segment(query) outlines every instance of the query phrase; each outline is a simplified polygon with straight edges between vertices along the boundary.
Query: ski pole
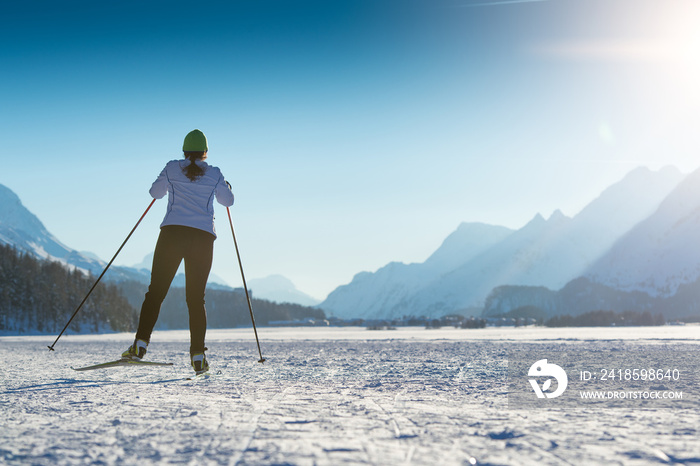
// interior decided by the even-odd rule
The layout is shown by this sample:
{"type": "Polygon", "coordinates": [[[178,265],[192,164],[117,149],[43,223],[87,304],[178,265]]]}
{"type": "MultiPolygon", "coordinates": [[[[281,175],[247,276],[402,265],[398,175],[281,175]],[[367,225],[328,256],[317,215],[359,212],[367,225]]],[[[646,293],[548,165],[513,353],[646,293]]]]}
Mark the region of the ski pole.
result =
{"type": "Polygon", "coordinates": [[[48,346],[50,351],[54,351],[54,346],[63,334],[88,298],[107,271],[120,252],[150,209],[156,199],[153,199],[141,217],[126,238],[112,258],[87,294],[78,306],[52,345],[48,346]]]}
{"type": "Polygon", "coordinates": [[[252,323],[255,335],[257,346],[259,352],[260,358],[259,363],[264,363],[265,359],[262,355],[258,336],[253,312],[250,295],[249,294],[244,274],[241,260],[239,250],[237,243],[233,224],[231,216],[229,207],[227,207],[228,217],[232,233],[235,248],[237,256],[245,293],[252,323]]]}

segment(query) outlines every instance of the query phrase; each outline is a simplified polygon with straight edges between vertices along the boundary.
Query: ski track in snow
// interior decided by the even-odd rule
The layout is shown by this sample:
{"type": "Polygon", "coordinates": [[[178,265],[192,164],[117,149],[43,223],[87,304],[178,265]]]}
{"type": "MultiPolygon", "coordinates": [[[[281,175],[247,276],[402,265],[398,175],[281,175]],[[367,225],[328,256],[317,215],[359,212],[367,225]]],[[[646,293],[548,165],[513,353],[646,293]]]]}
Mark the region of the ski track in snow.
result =
{"type": "MultiPolygon", "coordinates": [[[[700,410],[694,409],[575,408],[556,410],[511,410],[507,404],[507,353],[521,349],[567,345],[589,350],[659,344],[646,340],[617,342],[589,340],[571,341],[550,340],[534,341],[369,339],[365,340],[301,339],[261,341],[266,363],[259,365],[254,341],[220,339],[209,343],[212,377],[187,381],[192,372],[188,364],[188,343],[161,331],[150,345],[148,359],[174,361],[173,367],[124,367],[86,372],[71,371],[70,366],[107,361],[131,343],[127,334],[121,338],[65,339],[50,353],[42,336],[0,340],[0,354],[7,367],[0,377],[0,464],[17,465],[133,464],[252,465],[261,464],[292,465],[416,465],[667,464],[700,464],[700,410]]],[[[700,341],[680,341],[686,351],[698,352],[700,341]]]]}

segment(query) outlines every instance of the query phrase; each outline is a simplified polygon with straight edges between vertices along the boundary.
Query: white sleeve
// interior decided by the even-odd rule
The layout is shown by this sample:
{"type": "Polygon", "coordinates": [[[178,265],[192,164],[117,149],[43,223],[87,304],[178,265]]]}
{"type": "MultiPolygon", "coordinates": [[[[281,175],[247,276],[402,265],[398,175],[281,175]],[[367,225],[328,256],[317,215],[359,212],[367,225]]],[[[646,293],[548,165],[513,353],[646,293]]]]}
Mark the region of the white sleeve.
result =
{"type": "Polygon", "coordinates": [[[231,190],[225,180],[222,174],[219,174],[219,179],[215,188],[215,195],[218,202],[222,205],[228,207],[234,204],[234,196],[231,190]]]}
{"type": "Polygon", "coordinates": [[[167,194],[168,184],[169,182],[167,174],[167,165],[153,183],[149,191],[150,195],[155,199],[159,199],[163,197],[167,194]]]}

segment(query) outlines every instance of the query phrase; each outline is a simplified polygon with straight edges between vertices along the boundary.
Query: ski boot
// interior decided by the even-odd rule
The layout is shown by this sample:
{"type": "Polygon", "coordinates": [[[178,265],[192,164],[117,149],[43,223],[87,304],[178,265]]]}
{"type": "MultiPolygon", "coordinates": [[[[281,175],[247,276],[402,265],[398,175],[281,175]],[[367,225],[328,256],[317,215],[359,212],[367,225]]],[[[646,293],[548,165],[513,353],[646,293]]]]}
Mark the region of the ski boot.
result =
{"type": "Polygon", "coordinates": [[[134,341],[134,344],[132,345],[121,355],[122,359],[140,360],[146,355],[148,342],[139,339],[134,341]]]}
{"type": "Polygon", "coordinates": [[[201,353],[195,353],[191,355],[191,363],[194,370],[197,375],[203,374],[209,370],[209,365],[205,355],[202,351],[201,353]]]}

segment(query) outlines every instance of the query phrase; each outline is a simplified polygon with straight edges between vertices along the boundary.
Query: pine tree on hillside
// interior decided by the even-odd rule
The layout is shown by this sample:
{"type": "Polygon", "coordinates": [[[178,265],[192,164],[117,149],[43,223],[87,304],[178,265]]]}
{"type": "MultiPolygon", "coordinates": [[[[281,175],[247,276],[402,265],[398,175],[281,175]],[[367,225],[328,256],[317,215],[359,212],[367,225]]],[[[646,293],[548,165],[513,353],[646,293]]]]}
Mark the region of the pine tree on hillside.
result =
{"type": "MultiPolygon", "coordinates": [[[[6,245],[0,245],[0,331],[7,333],[52,333],[60,331],[95,281],[95,277],[77,270],[72,270],[57,262],[41,260],[6,245]]],[[[136,324],[137,315],[135,310],[121,293],[116,284],[100,283],[75,318],[69,329],[78,332],[96,332],[105,330],[122,331],[132,331],[136,324]]]]}

